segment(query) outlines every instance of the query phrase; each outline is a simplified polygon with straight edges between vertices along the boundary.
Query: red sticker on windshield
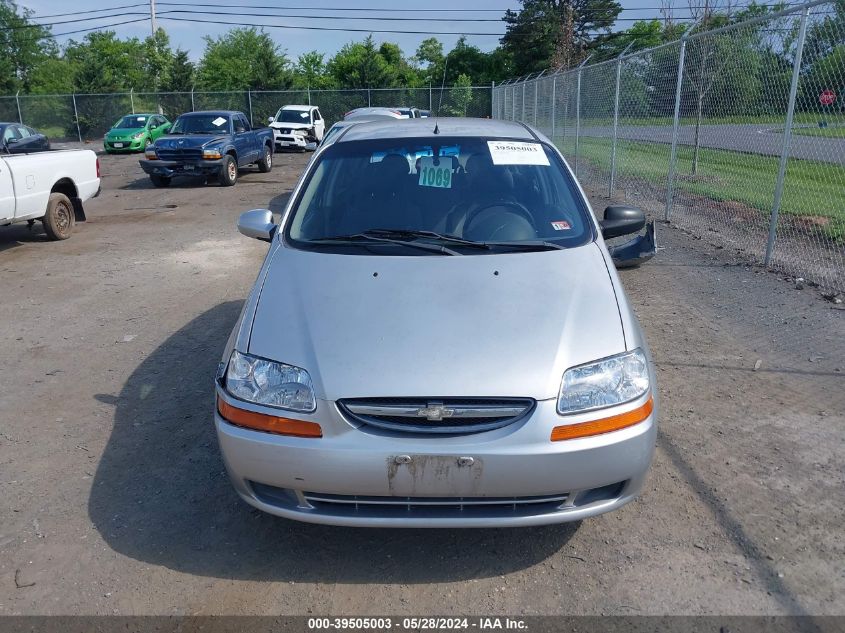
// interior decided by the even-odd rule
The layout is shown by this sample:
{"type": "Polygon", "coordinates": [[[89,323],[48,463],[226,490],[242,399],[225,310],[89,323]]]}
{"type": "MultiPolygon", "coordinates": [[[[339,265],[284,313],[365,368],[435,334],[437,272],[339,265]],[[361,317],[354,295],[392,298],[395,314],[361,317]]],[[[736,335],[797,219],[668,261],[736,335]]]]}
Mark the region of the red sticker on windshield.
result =
{"type": "Polygon", "coordinates": [[[566,221],[552,221],[551,224],[554,230],[558,231],[571,229],[570,224],[566,221]]]}

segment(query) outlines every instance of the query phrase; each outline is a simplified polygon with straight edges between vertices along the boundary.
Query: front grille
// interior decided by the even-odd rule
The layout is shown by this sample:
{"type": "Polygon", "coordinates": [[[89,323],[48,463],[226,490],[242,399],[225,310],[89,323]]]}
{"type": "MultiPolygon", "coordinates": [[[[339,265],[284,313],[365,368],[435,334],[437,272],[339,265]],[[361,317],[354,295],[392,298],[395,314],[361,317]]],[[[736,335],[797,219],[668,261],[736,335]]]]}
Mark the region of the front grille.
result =
{"type": "Polygon", "coordinates": [[[157,153],[158,157],[163,160],[172,160],[176,161],[202,159],[202,149],[182,149],[158,148],[157,153]]]}
{"type": "Polygon", "coordinates": [[[339,401],[341,411],[355,422],[393,431],[434,434],[462,434],[482,432],[506,426],[523,418],[533,410],[535,403],[533,399],[523,398],[485,399],[479,398],[380,398],[376,399],[345,399],[339,401]]]}
{"type": "Polygon", "coordinates": [[[277,131],[281,134],[289,134],[291,133],[291,129],[287,128],[278,128],[277,131]]]}
{"type": "Polygon", "coordinates": [[[334,516],[353,516],[368,518],[494,518],[533,516],[559,511],[569,497],[569,493],[519,497],[401,497],[346,495],[292,491],[254,482],[250,482],[253,491],[258,499],[265,503],[285,508],[334,516]]]}

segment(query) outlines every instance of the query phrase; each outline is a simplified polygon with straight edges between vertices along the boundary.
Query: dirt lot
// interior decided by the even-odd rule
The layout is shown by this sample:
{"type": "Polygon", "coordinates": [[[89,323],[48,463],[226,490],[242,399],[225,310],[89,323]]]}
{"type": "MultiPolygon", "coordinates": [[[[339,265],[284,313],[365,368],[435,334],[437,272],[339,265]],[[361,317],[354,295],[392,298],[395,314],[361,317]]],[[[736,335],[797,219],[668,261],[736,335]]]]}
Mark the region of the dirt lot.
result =
{"type": "Polygon", "coordinates": [[[661,253],[651,264],[622,274],[657,360],[663,409],[656,459],[643,497],[620,511],[572,526],[514,530],[436,531],[359,530],[302,525],[259,514],[238,499],[227,481],[212,428],[212,377],[221,349],[259,267],[267,245],[238,235],[234,221],[241,211],[259,206],[280,209],[308,156],[280,155],[271,174],[247,173],[235,188],[178,183],[166,190],[153,189],[132,157],[102,157],[104,193],[88,205],[89,220],[67,241],[54,244],[23,226],[0,228],[0,500],[0,614],[669,614],[845,614],[845,480],[842,456],[845,407],[845,313],[817,293],[730,260],[728,254],[670,228],[660,227],[661,253]]]}

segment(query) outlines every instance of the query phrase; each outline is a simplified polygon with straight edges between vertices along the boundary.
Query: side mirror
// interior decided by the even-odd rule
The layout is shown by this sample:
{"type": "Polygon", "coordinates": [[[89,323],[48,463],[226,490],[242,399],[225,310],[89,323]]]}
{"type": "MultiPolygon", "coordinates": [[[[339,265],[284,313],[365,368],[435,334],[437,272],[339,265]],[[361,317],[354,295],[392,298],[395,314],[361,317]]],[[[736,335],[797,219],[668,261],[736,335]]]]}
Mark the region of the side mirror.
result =
{"type": "Polygon", "coordinates": [[[317,148],[317,143],[315,142],[308,142],[310,143],[306,143],[305,149],[308,151],[315,151],[317,148]]]}
{"type": "Polygon", "coordinates": [[[268,124],[272,124],[274,122],[274,118],[272,117],[268,117],[268,124]]]}
{"type": "Polygon", "coordinates": [[[6,140],[6,144],[9,145],[17,144],[18,143],[18,139],[16,138],[10,138],[6,140]]]}
{"type": "Polygon", "coordinates": [[[608,239],[639,232],[645,225],[646,219],[644,214],[640,209],[619,205],[611,205],[606,208],[604,214],[604,219],[600,221],[601,230],[604,238],[608,239]]]}
{"type": "Polygon", "coordinates": [[[277,226],[273,221],[272,212],[266,209],[255,209],[242,213],[239,217],[237,224],[238,231],[245,236],[269,242],[275,233],[277,226]]]}

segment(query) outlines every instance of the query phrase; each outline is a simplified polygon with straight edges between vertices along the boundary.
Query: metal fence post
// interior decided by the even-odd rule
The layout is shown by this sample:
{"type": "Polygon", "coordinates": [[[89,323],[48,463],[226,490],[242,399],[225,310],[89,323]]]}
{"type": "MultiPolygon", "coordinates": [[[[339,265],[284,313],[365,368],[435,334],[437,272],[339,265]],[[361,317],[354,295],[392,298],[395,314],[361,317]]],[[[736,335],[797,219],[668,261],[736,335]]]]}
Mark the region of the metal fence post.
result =
{"type": "Polygon", "coordinates": [[[249,115],[250,123],[251,128],[253,125],[253,112],[251,95],[251,91],[249,88],[247,92],[248,100],[249,115]]]}
{"type": "Polygon", "coordinates": [[[577,73],[576,96],[576,119],[575,138],[574,161],[574,168],[576,179],[578,174],[578,160],[579,152],[580,130],[580,112],[581,90],[582,69],[585,65],[592,55],[589,55],[578,67],[577,73]]]}
{"type": "Polygon", "coordinates": [[[683,77],[686,45],[688,34],[693,29],[688,29],[681,38],[677,76],[672,137],[667,184],[664,219],[669,221],[673,203],[678,138],[680,121],[679,120],[682,83],[683,77]]]}
{"type": "Polygon", "coordinates": [[[134,87],[133,87],[131,88],[130,89],[130,99],[132,114],[135,114],[134,95],[134,87]]]}
{"type": "Polygon", "coordinates": [[[511,91],[512,95],[512,116],[511,120],[515,121],[516,119],[516,104],[515,100],[516,94],[516,88],[517,87],[513,86],[511,91]]]}
{"type": "Polygon", "coordinates": [[[519,120],[523,122],[524,124],[525,120],[525,84],[528,82],[523,81],[522,84],[522,115],[519,120]]]}
{"type": "Polygon", "coordinates": [[[19,123],[22,125],[24,124],[23,120],[22,115],[19,97],[19,91],[20,93],[19,89],[16,94],[16,101],[19,119],[19,123]]]}
{"type": "Polygon", "coordinates": [[[78,133],[79,142],[81,143],[83,142],[79,120],[76,100],[75,98],[75,94],[76,93],[72,94],[72,99],[74,111],[74,116],[78,133]]]}
{"type": "Polygon", "coordinates": [[[367,88],[367,95],[368,103],[368,107],[371,107],[371,89],[369,88],[367,88]]]}
{"type": "Polygon", "coordinates": [[[192,112],[195,111],[194,93],[194,89],[192,86],[191,95],[191,108],[192,112]]]}
{"type": "Polygon", "coordinates": [[[616,158],[618,131],[619,105],[620,97],[621,72],[622,58],[634,43],[632,40],[617,58],[616,71],[616,85],[615,90],[614,113],[612,143],[611,162],[608,197],[612,197],[615,185],[616,163],[616,158]]]}
{"type": "Polygon", "coordinates": [[[534,81],[534,100],[533,123],[536,128],[537,127],[538,107],[538,90],[539,78],[534,81]]]}
{"type": "Polygon", "coordinates": [[[556,87],[557,75],[555,74],[552,78],[552,84],[551,107],[551,138],[554,143],[555,136],[555,128],[556,106],[556,87]]]}
{"type": "Polygon", "coordinates": [[[308,105],[311,106],[311,95],[310,86],[311,85],[307,86],[307,95],[308,105]]]}
{"type": "Polygon", "coordinates": [[[784,131],[782,148],[770,221],[769,232],[764,261],[764,266],[769,266],[771,261],[776,237],[778,218],[782,198],[785,175],[790,151],[793,120],[796,99],[808,19],[810,8],[806,7],[802,13],[791,82],[788,106],[784,131]]]}

